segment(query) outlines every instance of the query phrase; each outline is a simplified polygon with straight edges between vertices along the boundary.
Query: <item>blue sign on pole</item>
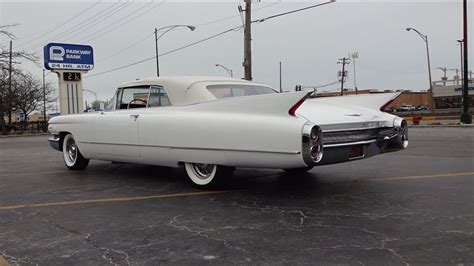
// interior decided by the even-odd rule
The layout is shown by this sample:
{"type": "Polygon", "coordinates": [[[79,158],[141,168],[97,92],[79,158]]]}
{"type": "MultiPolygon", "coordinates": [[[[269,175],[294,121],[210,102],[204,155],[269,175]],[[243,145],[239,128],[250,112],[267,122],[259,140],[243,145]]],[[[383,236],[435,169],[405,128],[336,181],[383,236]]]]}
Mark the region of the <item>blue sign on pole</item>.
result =
{"type": "Polygon", "coordinates": [[[44,65],[46,69],[51,70],[66,70],[87,71],[92,70],[94,66],[93,55],[93,47],[86,45],[69,44],[55,43],[48,43],[44,48],[44,65]]]}

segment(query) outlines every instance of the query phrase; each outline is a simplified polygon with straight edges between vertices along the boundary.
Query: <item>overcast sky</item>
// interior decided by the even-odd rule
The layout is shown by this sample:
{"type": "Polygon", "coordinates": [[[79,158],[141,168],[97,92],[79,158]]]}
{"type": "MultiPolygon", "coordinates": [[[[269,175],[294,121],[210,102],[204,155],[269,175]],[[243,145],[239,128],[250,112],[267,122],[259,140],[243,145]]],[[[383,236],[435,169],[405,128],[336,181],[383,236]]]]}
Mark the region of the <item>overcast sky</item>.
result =
{"type": "MultiPolygon", "coordinates": [[[[406,27],[412,27],[429,36],[433,80],[439,80],[442,72],[435,67],[460,68],[460,48],[456,41],[462,38],[462,0],[445,1],[342,1],[270,20],[252,25],[253,76],[255,81],[264,82],[278,89],[278,62],[283,61],[283,88],[292,90],[296,84],[311,85],[320,85],[337,81],[338,58],[347,57],[349,52],[359,52],[359,57],[356,62],[357,84],[359,88],[424,90],[428,88],[428,78],[425,45],[416,33],[406,31],[406,27]]],[[[95,55],[95,67],[88,75],[96,74],[155,56],[153,28],[176,24],[188,24],[198,26],[195,31],[180,29],[169,32],[159,42],[160,52],[166,52],[243,24],[236,7],[243,2],[233,1],[203,2],[195,1],[165,1],[157,0],[153,2],[121,2],[103,1],[97,4],[92,1],[67,1],[47,2],[1,1],[0,6],[0,24],[20,24],[11,29],[16,36],[13,45],[15,49],[37,52],[41,59],[37,66],[24,62],[21,67],[41,75],[42,59],[42,46],[49,42],[59,42],[88,44],[93,46],[95,55]]],[[[228,75],[223,69],[215,67],[218,62],[234,70],[234,77],[243,77],[243,31],[233,31],[207,41],[160,58],[160,75],[228,75]]],[[[122,82],[156,75],[155,63],[153,59],[136,65],[104,74],[84,78],[84,88],[98,92],[99,99],[110,98],[118,85],[122,82]]],[[[312,5],[323,1],[276,1],[254,1],[253,19],[262,18],[275,14],[312,5]]],[[[474,61],[473,26],[474,3],[469,1],[470,67],[474,61]]],[[[353,87],[353,65],[351,65],[347,87],[353,87]]],[[[56,75],[47,75],[48,81],[57,83],[56,75]]],[[[2,37],[0,44],[7,47],[9,39],[2,37]]],[[[94,97],[85,92],[85,100],[92,101],[94,97]]],[[[336,84],[324,90],[338,89],[336,84]]]]}

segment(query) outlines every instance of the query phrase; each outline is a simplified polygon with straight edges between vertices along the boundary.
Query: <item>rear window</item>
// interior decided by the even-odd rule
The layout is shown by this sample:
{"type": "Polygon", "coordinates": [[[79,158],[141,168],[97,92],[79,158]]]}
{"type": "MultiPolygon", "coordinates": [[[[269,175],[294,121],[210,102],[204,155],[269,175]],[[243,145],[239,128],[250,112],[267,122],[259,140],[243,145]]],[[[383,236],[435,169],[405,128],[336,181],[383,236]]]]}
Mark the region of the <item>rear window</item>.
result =
{"type": "Polygon", "coordinates": [[[235,97],[246,96],[266,94],[270,94],[277,93],[276,91],[269,87],[257,85],[235,85],[210,85],[206,87],[216,98],[224,98],[235,97]]]}

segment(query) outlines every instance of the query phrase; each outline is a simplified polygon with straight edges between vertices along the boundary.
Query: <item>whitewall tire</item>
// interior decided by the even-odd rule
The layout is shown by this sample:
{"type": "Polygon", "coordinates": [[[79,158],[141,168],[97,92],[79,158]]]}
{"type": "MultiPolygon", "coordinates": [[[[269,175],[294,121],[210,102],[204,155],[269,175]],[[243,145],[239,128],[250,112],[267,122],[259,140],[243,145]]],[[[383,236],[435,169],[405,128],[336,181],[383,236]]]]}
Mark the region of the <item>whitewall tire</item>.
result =
{"type": "Polygon", "coordinates": [[[225,180],[231,177],[235,168],[233,168],[217,165],[211,164],[189,163],[185,163],[185,169],[190,179],[196,187],[205,188],[216,188],[224,184],[225,180]]]}
{"type": "Polygon", "coordinates": [[[82,170],[86,168],[88,166],[89,160],[84,158],[80,152],[78,148],[77,144],[72,134],[67,134],[64,138],[62,142],[62,146],[63,158],[66,166],[71,170],[82,170]]]}

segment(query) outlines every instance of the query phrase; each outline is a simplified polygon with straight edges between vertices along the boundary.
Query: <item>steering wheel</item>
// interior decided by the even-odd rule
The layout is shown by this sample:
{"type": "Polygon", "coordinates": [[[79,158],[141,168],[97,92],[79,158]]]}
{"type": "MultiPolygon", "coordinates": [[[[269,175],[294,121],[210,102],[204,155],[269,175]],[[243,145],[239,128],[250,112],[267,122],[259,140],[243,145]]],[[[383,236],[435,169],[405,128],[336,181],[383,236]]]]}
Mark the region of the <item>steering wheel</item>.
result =
{"type": "Polygon", "coordinates": [[[130,101],[127,106],[127,109],[129,109],[131,104],[136,101],[139,101],[145,104],[145,108],[147,104],[147,101],[142,99],[134,99],[130,101]]]}

